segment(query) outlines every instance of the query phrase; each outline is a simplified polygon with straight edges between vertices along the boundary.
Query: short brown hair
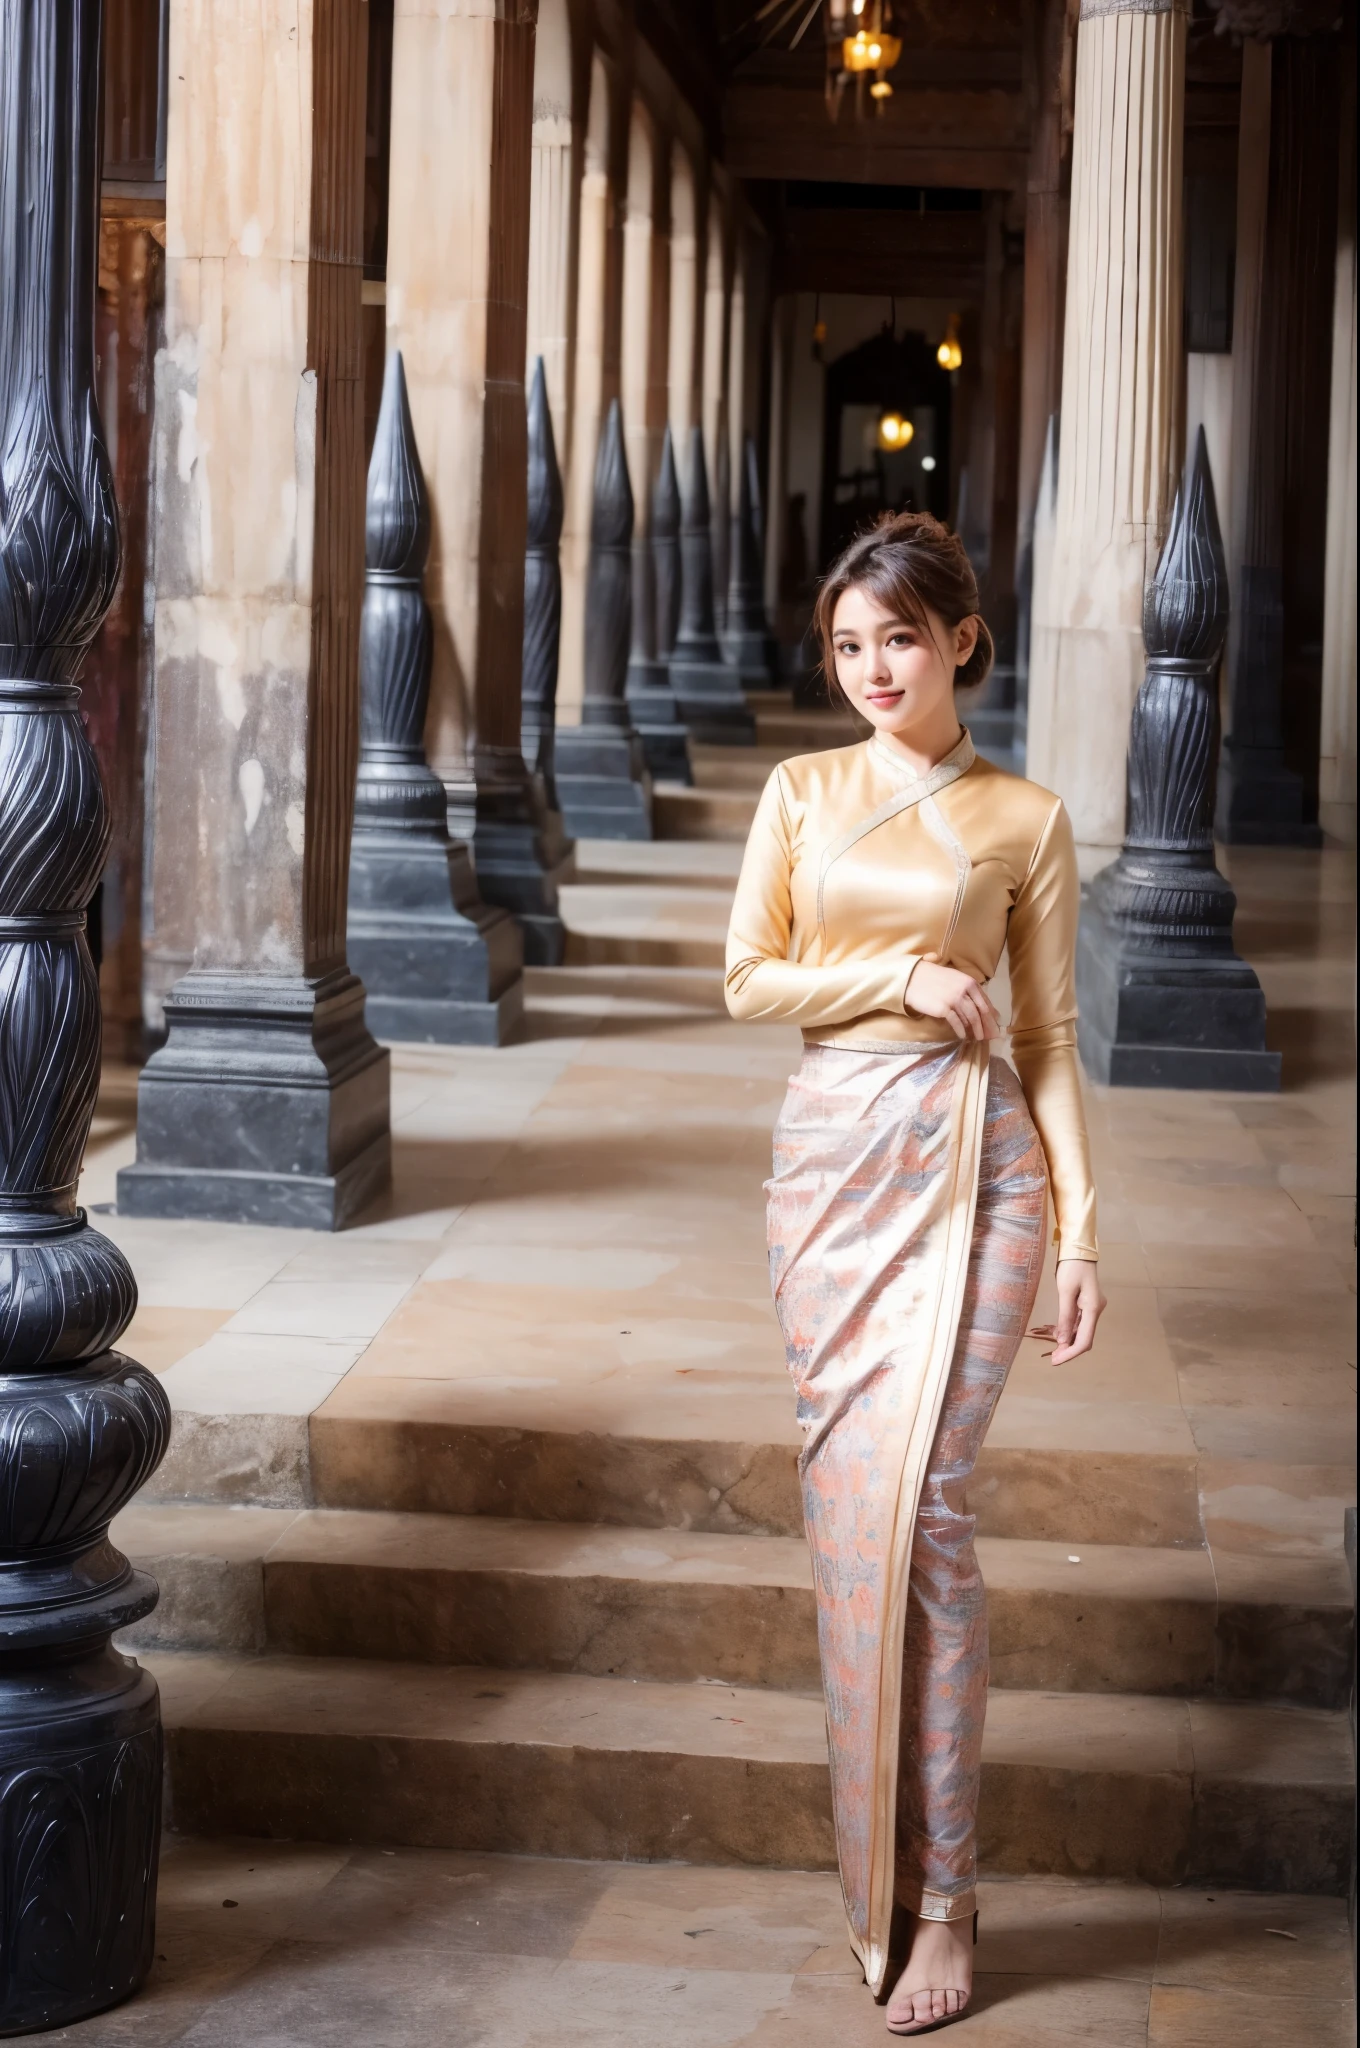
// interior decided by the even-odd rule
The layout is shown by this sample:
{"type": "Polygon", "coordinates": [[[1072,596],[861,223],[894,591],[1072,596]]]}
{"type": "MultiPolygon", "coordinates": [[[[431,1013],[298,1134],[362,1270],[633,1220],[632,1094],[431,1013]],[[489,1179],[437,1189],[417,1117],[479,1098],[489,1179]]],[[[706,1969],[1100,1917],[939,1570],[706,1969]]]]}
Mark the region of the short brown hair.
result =
{"type": "Polygon", "coordinates": [[[955,687],[981,684],[993,666],[994,648],[990,632],[980,615],[976,576],[959,536],[927,512],[885,513],[874,526],[856,537],[841,554],[820,586],[813,617],[828,688],[838,690],[832,633],[835,610],[841,596],[850,588],[862,588],[899,618],[928,632],[927,607],[953,628],[972,615],[978,618],[978,639],[969,659],[955,670],[955,687]]]}

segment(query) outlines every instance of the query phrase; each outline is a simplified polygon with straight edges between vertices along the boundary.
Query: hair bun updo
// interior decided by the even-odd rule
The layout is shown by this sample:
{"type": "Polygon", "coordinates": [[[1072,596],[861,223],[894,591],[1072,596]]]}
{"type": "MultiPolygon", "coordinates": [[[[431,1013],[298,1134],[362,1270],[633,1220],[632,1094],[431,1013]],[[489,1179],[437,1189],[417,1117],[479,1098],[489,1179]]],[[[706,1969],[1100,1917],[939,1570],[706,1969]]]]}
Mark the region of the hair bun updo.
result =
{"type": "Polygon", "coordinates": [[[832,629],[836,605],[847,589],[862,588],[889,612],[926,630],[928,609],[953,628],[969,617],[977,618],[977,641],[967,661],[956,668],[954,682],[956,689],[983,683],[994,662],[994,648],[990,631],[980,615],[976,576],[960,537],[928,512],[887,513],[850,543],[830,569],[819,590],[813,619],[828,685],[836,686],[832,629]]]}

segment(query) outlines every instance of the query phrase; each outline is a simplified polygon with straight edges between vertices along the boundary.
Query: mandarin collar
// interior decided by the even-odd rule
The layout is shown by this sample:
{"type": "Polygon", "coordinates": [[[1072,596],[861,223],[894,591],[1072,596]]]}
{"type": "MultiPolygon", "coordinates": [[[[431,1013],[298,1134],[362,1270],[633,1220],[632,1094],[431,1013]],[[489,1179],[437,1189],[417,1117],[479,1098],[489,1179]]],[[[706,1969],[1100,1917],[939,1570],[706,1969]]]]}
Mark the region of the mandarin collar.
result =
{"type": "Polygon", "coordinates": [[[916,775],[898,753],[885,745],[876,732],[867,742],[871,753],[905,784],[928,783],[934,788],[942,788],[967,773],[976,760],[976,752],[968,729],[963,727],[960,738],[951,751],[923,775],[916,775]]]}

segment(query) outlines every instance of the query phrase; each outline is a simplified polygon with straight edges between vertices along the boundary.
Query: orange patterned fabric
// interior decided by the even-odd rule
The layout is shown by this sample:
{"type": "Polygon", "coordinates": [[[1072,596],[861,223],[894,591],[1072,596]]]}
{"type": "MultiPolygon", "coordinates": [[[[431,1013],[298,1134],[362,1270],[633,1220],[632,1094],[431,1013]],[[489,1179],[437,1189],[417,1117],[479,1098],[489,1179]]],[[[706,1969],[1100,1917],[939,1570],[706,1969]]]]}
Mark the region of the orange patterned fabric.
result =
{"type": "Polygon", "coordinates": [[[883,1052],[808,1044],[777,1124],[767,1212],[772,1282],[805,1439],[799,1467],[815,1578],[838,1848],[851,1940],[875,1992],[884,1981],[894,1898],[941,1918],[971,1911],[977,1770],[986,1687],[985,1611],[961,1491],[1027,1318],[1041,1262],[1046,1193],[1043,1157],[1015,1075],[998,1064],[990,1081],[987,1046],[955,1043],[883,1052]]]}

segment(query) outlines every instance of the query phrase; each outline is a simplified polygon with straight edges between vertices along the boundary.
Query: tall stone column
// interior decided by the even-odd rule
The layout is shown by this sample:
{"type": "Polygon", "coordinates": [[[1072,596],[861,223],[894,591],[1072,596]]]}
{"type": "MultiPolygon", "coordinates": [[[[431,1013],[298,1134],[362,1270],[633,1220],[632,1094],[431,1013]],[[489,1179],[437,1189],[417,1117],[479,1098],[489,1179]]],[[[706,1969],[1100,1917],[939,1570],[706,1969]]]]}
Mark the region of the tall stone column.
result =
{"type": "Polygon", "coordinates": [[[578,249],[573,363],[569,427],[563,452],[565,504],[561,547],[562,605],[557,709],[559,727],[579,722],[586,688],[586,612],[596,458],[610,399],[617,395],[618,347],[621,289],[621,240],[618,197],[612,173],[609,75],[597,53],[592,68],[589,105],[578,199],[578,249]]]}
{"type": "Polygon", "coordinates": [[[1125,761],[1130,712],[1142,673],[1141,607],[1169,521],[1182,443],[1181,203],[1186,19],[1182,0],[1082,0],[1077,50],[1057,508],[1050,575],[1032,597],[1028,773],[1064,796],[1080,847],[1115,848],[1122,842],[1125,813],[1125,761]]]}
{"type": "Polygon", "coordinates": [[[534,35],[533,0],[508,0],[470,11],[465,0],[396,0],[394,13],[386,340],[403,353],[415,433],[431,498],[433,542],[426,587],[433,617],[434,657],[426,735],[428,758],[448,790],[450,829],[470,843],[481,898],[513,913],[522,925],[527,960],[560,960],[564,937],[543,803],[520,752],[520,677],[527,480],[525,378],[534,35]]]}
{"type": "Polygon", "coordinates": [[[543,360],[546,399],[554,426],[559,460],[568,461],[573,366],[582,138],[573,117],[571,34],[567,0],[540,0],[535,38],[532,124],[527,365],[543,360]]]}
{"type": "Polygon", "coordinates": [[[165,1002],[168,1039],[140,1077],[137,1162],[118,1175],[120,1209],[336,1228],[389,1179],[388,1059],[364,1028],[364,989],[345,963],[348,851],[357,749],[357,634],[363,575],[363,401],[360,335],[362,188],[368,8],[356,0],[290,15],[243,0],[172,0],[167,193],[166,345],[158,359],[156,415],[156,675],[153,891],[158,943],[181,948],[194,962],[165,1002]]]}
{"type": "Polygon", "coordinates": [[[1328,483],[1322,718],[1320,753],[1320,822],[1327,833],[1352,847],[1356,844],[1357,574],[1357,390],[1355,196],[1355,56],[1353,39],[1345,58],[1333,331],[1328,483]]]}

